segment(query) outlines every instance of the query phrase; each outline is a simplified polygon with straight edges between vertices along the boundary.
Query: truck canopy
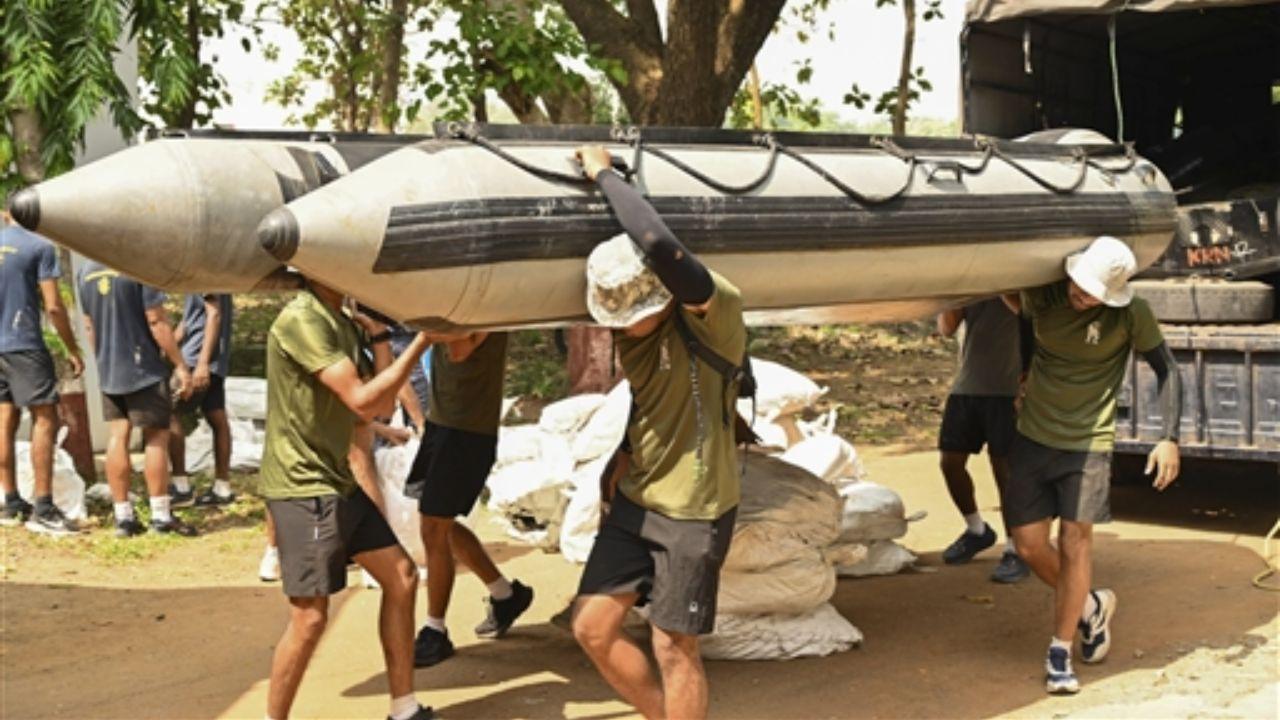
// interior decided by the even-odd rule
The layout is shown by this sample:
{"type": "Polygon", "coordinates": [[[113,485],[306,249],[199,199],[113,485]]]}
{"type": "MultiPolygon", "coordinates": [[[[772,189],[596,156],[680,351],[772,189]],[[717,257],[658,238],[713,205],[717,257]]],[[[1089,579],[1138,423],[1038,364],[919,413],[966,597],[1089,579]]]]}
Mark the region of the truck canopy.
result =
{"type": "Polygon", "coordinates": [[[1010,137],[1056,127],[1086,127],[1137,145],[1138,151],[1162,168],[1184,202],[1229,197],[1248,186],[1275,185],[1280,176],[1280,2],[1249,2],[1241,0],[972,0],[961,42],[965,132],[1010,137]]]}

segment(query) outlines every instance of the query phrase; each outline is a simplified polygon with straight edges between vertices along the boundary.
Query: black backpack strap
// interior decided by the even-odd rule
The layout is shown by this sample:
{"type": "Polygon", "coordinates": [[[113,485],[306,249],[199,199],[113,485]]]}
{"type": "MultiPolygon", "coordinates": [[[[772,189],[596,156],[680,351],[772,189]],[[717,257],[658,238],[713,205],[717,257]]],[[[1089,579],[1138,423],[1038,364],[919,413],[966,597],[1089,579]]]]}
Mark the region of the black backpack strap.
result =
{"type": "MultiPolygon", "coordinates": [[[[686,323],[681,309],[677,308],[673,315],[677,330],[691,355],[700,359],[708,365],[722,377],[723,393],[727,398],[731,384],[735,381],[744,381],[744,366],[735,365],[698,340],[686,323]]],[[[730,420],[727,400],[722,410],[722,422],[729,427],[730,420]]]]}

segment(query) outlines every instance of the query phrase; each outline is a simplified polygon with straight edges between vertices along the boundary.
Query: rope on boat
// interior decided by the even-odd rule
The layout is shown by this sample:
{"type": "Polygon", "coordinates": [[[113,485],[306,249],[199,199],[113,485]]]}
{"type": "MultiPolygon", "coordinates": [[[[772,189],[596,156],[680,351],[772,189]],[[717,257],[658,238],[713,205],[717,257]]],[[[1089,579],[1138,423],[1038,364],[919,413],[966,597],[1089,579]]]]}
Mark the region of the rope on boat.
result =
{"type": "Polygon", "coordinates": [[[632,127],[626,130],[617,130],[613,133],[616,140],[630,145],[635,149],[633,167],[638,169],[642,153],[646,153],[659,158],[710,188],[727,195],[738,195],[751,193],[765,185],[773,173],[780,150],[778,145],[770,135],[758,136],[755,140],[756,144],[766,147],[769,151],[768,160],[764,169],[755,179],[745,184],[736,186],[723,183],[702,173],[674,156],[656,147],[646,144],[637,128],[632,127]]]}

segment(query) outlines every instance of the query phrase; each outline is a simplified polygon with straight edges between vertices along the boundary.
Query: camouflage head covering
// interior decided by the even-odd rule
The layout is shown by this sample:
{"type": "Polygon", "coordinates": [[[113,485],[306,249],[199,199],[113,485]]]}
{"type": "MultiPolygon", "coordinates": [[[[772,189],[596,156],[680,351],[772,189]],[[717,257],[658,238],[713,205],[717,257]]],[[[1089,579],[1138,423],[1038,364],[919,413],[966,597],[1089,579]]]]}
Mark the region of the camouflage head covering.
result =
{"type": "Polygon", "coordinates": [[[627,327],[663,310],[673,297],[653,272],[645,266],[642,255],[629,236],[620,234],[598,245],[589,256],[587,263],[587,306],[592,317],[602,326],[614,328],[627,327]]]}

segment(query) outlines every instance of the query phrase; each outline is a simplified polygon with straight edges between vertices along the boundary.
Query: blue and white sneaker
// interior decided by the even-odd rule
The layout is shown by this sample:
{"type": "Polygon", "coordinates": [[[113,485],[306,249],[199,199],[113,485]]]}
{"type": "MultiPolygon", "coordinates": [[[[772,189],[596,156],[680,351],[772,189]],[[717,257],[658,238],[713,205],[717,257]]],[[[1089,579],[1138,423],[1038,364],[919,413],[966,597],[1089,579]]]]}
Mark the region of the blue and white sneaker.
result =
{"type": "Polygon", "coordinates": [[[1090,664],[1101,662],[1108,654],[1111,644],[1111,637],[1109,625],[1117,607],[1117,598],[1114,592],[1108,589],[1090,591],[1096,603],[1096,609],[1089,617],[1081,620],[1079,624],[1081,635],[1081,658],[1083,662],[1090,664]]]}
{"type": "Polygon", "coordinates": [[[1070,654],[1066,649],[1059,647],[1049,647],[1046,663],[1046,691],[1051,694],[1073,694],[1078,692],[1080,688],[1078,680],[1072,668],[1070,654]]]}

